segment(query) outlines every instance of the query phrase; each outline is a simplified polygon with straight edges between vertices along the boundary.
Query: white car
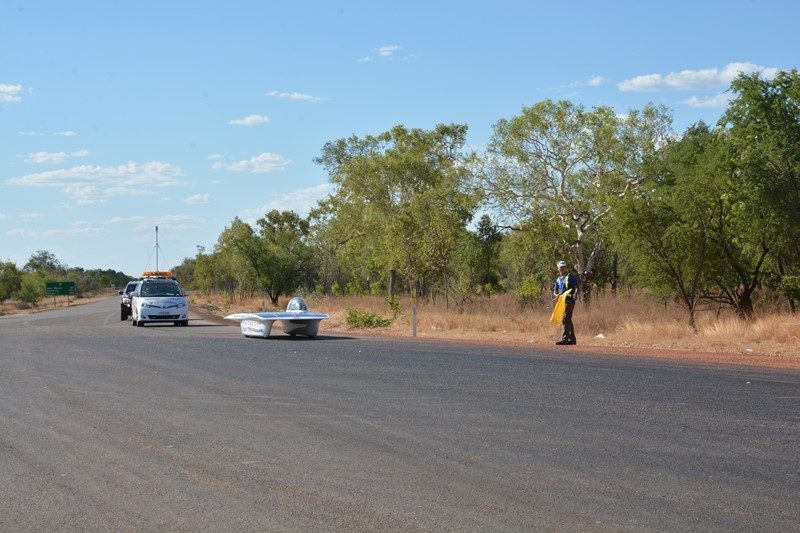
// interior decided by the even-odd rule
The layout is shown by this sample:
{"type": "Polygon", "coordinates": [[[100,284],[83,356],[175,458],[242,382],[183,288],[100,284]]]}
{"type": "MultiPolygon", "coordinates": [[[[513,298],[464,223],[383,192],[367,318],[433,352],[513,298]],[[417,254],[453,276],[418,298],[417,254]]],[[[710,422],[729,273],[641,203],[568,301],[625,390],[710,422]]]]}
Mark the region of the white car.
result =
{"type": "Polygon", "coordinates": [[[133,320],[132,325],[141,327],[148,323],[171,322],[176,326],[188,326],[188,303],[185,294],[176,280],[169,278],[155,278],[153,279],[143,279],[131,295],[131,315],[133,320]]]}

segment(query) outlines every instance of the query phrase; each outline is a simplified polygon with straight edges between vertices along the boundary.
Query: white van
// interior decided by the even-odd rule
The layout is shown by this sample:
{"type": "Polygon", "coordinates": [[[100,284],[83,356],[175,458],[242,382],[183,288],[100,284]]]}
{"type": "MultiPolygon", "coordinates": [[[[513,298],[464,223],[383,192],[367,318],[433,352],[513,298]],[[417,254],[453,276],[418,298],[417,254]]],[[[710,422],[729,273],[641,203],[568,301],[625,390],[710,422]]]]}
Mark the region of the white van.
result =
{"type": "Polygon", "coordinates": [[[172,322],[176,326],[188,326],[188,301],[182,289],[175,279],[158,277],[159,278],[143,279],[132,294],[131,305],[132,325],[142,327],[145,323],[158,322],[172,322]]]}

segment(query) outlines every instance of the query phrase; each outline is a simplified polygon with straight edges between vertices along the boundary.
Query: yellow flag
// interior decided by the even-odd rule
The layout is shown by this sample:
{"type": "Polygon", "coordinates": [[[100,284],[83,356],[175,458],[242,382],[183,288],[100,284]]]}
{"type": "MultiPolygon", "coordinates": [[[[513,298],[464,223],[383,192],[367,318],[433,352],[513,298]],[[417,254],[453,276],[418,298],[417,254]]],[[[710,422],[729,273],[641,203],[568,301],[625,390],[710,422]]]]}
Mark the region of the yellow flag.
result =
{"type": "Polygon", "coordinates": [[[561,324],[562,322],[566,307],[566,299],[570,291],[566,291],[557,298],[552,314],[551,313],[550,322],[553,324],[561,324]]]}

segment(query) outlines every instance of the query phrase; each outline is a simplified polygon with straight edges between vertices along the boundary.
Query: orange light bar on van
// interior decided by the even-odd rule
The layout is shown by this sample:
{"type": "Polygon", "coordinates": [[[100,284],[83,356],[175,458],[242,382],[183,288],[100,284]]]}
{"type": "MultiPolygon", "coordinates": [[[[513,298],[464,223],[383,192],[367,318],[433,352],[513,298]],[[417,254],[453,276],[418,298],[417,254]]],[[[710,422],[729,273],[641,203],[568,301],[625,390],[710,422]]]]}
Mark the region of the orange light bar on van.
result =
{"type": "Polygon", "coordinates": [[[174,278],[173,274],[169,271],[146,271],[142,273],[142,278],[149,277],[155,277],[174,278]]]}

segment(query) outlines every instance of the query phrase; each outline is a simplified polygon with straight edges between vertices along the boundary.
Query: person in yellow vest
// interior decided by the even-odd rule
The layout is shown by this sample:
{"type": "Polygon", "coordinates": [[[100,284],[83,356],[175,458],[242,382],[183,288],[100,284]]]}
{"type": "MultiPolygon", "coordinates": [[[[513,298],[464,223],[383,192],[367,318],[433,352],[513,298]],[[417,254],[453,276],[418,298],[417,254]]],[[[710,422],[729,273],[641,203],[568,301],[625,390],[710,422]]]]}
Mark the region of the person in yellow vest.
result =
{"type": "Polygon", "coordinates": [[[577,343],[572,320],[572,316],[575,305],[575,298],[578,292],[579,284],[578,277],[568,272],[568,267],[566,261],[559,261],[557,264],[559,275],[555,282],[553,292],[554,296],[557,297],[566,292],[569,292],[565,300],[566,305],[562,321],[563,329],[561,339],[554,344],[561,345],[574,345],[577,343]]]}

